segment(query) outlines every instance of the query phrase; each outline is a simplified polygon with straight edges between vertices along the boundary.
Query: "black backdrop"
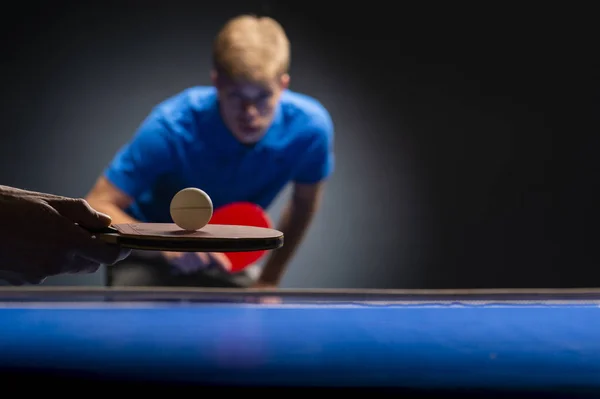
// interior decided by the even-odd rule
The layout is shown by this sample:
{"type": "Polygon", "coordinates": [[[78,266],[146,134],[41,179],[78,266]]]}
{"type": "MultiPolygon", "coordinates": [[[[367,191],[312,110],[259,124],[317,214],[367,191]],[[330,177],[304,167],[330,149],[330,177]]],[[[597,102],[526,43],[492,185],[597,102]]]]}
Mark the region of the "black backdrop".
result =
{"type": "MultiPolygon", "coordinates": [[[[315,37],[319,47],[327,49],[327,56],[345,76],[359,83],[375,110],[364,117],[375,118],[385,114],[388,128],[365,131],[373,140],[383,142],[391,155],[407,142],[419,169],[417,174],[427,210],[421,222],[429,227],[422,239],[429,258],[417,270],[425,287],[533,286],[550,287],[600,285],[596,246],[597,124],[590,124],[598,110],[585,94],[595,92],[594,47],[586,47],[594,39],[584,11],[510,8],[445,8],[439,4],[420,7],[375,1],[357,3],[311,2],[240,2],[222,1],[215,4],[144,1],[74,3],[55,1],[51,2],[19,2],[14,10],[4,9],[2,29],[2,77],[5,93],[2,110],[2,146],[12,150],[3,152],[2,175],[5,182],[28,185],[23,168],[37,168],[19,161],[27,146],[19,138],[23,120],[37,117],[29,112],[30,103],[45,94],[36,92],[35,79],[41,68],[53,65],[56,53],[44,52],[44,38],[48,31],[56,32],[63,23],[72,29],[93,25],[97,29],[114,30],[115,44],[134,18],[168,34],[170,26],[199,12],[220,21],[237,12],[257,12],[275,16],[289,29],[291,37],[315,37]],[[403,129],[394,129],[394,117],[403,129]]],[[[76,35],[53,35],[51,40],[80,40],[76,35]]],[[[389,279],[399,278],[391,269],[389,279]]],[[[41,140],[45,133],[35,132],[41,140]]]]}

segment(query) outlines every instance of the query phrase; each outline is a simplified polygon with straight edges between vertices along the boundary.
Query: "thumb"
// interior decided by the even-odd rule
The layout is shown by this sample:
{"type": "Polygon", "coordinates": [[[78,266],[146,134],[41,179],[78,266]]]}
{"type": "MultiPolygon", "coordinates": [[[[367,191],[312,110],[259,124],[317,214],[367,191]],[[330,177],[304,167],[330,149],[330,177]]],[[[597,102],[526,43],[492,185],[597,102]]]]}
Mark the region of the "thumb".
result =
{"type": "Polygon", "coordinates": [[[64,198],[60,198],[56,199],[50,199],[46,201],[60,214],[71,221],[80,225],[85,228],[101,228],[110,226],[112,220],[110,216],[95,210],[84,199],[64,198]]]}

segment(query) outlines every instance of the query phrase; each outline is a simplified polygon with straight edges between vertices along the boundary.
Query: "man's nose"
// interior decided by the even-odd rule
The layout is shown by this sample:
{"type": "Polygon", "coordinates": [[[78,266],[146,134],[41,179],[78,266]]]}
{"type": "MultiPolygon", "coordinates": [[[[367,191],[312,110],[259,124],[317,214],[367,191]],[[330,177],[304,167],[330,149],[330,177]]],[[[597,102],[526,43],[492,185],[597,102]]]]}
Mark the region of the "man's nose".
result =
{"type": "Polygon", "coordinates": [[[247,101],[243,103],[242,108],[245,114],[250,116],[254,116],[258,115],[258,109],[254,102],[248,101],[247,101]]]}

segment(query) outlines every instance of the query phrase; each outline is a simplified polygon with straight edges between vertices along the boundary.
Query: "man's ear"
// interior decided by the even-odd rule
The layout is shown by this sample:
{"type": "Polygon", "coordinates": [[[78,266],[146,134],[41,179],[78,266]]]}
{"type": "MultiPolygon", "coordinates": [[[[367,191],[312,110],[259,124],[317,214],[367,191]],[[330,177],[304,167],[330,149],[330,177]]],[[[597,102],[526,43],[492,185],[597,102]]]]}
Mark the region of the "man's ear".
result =
{"type": "Polygon", "coordinates": [[[286,73],[287,74],[283,74],[280,79],[280,85],[282,90],[288,89],[289,88],[290,80],[290,75],[286,73]]]}
{"type": "Polygon", "coordinates": [[[216,70],[212,69],[210,73],[210,78],[212,83],[216,88],[218,85],[218,74],[216,70]]]}

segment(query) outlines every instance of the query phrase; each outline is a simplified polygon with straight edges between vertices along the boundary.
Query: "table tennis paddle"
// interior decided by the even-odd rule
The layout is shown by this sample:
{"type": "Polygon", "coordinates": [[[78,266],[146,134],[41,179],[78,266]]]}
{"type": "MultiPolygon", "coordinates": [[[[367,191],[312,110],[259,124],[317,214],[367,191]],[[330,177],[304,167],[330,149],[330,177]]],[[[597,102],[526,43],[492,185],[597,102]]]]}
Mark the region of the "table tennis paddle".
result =
{"type": "Polygon", "coordinates": [[[104,229],[91,231],[97,238],[111,244],[115,244],[124,248],[133,249],[161,251],[190,252],[235,252],[256,251],[276,249],[283,245],[283,233],[273,229],[253,226],[210,224],[196,231],[186,231],[172,223],[126,223],[122,224],[115,224],[104,229]]]}
{"type": "MultiPolygon", "coordinates": [[[[272,229],[273,224],[269,216],[259,205],[248,202],[236,202],[217,208],[214,212],[209,224],[245,226],[268,229],[272,229]]],[[[266,250],[261,250],[238,252],[226,252],[225,254],[229,259],[231,263],[231,272],[235,273],[244,269],[250,265],[259,261],[262,257],[266,255],[266,250]]]]}

